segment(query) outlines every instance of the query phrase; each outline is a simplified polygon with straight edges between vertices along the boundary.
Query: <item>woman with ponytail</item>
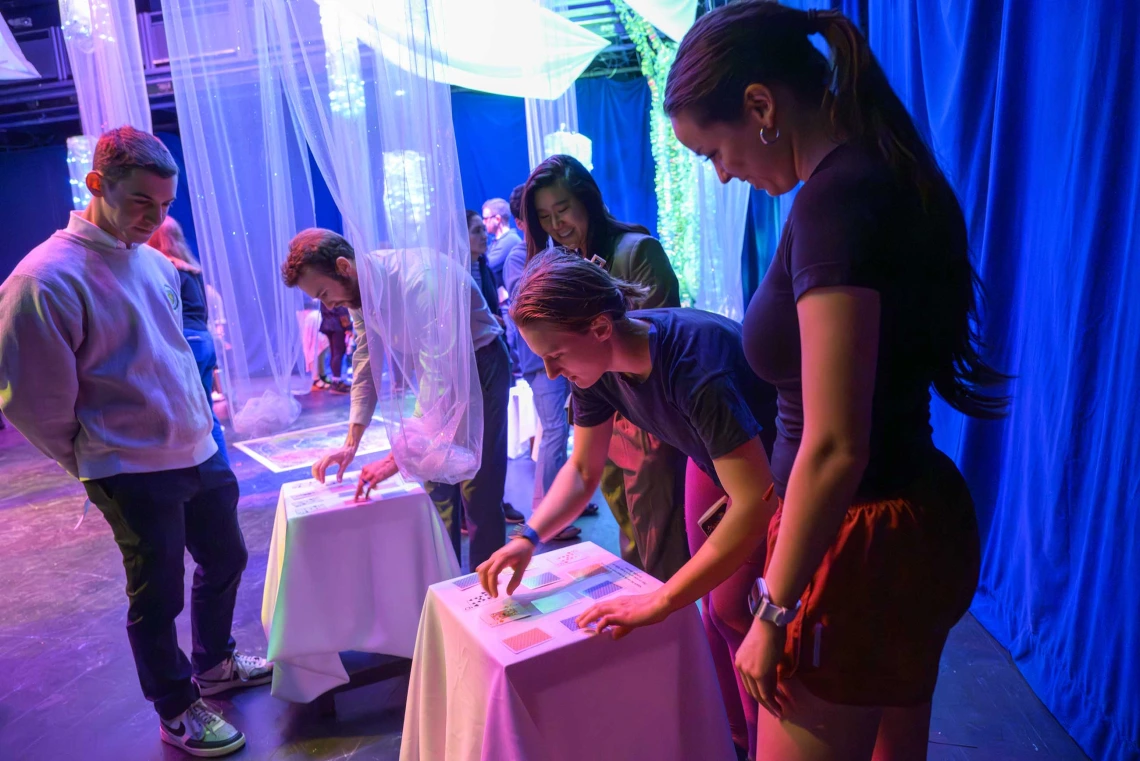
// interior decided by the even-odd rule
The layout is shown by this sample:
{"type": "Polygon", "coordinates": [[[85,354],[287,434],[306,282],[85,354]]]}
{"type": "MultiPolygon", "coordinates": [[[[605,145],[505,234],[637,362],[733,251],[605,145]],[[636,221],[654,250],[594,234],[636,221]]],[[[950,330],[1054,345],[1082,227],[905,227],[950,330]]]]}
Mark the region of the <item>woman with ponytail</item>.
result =
{"type": "MultiPolygon", "coordinates": [[[[566,377],[572,385],[574,450],[530,520],[508,544],[477,569],[485,590],[496,596],[498,574],[507,567],[515,570],[505,592],[515,592],[539,540],[547,540],[576,517],[600,483],[615,419],[618,414],[688,456],[730,500],[719,524],[705,523],[710,535],[696,553],[655,593],[620,598],[593,606],[578,619],[582,625],[592,621],[622,637],[631,628],[655,622],[707,595],[724,620],[743,621],[737,638],[726,643],[730,650],[748,633],[747,591],[762,571],[767,529],[774,510],[767,450],[774,438],[776,390],[753,374],[744,355],[740,324],[714,314],[690,309],[629,310],[644,297],[646,288],[613,278],[602,266],[573,253],[556,249],[539,253],[527,267],[513,295],[510,314],[526,344],[542,359],[549,377],[566,377]]],[[[741,714],[740,700],[728,657],[728,674],[718,673],[730,715],[741,714]]],[[[711,644],[725,648],[726,638],[709,636],[711,644]]]]}
{"type": "Polygon", "coordinates": [[[743,345],[753,370],[778,388],[780,417],[771,466],[781,505],[770,527],[767,565],[752,597],[757,617],[736,657],[737,668],[762,707],[757,746],[761,757],[782,759],[925,759],[932,697],[946,635],[971,604],[979,568],[979,541],[971,494],[953,462],[933,446],[929,421],[930,388],[966,415],[991,419],[1003,414],[1007,400],[990,390],[1007,379],[982,361],[977,333],[976,276],[970,260],[963,212],[948,181],[854,25],[837,12],[802,12],[770,2],[745,1],[724,6],[700,18],[681,43],[666,86],[665,106],[680,142],[712,162],[723,181],[736,177],[778,196],[802,183],[772,264],[747,311],[743,345]],[[831,47],[830,63],[809,39],[818,33],[831,47]]]}

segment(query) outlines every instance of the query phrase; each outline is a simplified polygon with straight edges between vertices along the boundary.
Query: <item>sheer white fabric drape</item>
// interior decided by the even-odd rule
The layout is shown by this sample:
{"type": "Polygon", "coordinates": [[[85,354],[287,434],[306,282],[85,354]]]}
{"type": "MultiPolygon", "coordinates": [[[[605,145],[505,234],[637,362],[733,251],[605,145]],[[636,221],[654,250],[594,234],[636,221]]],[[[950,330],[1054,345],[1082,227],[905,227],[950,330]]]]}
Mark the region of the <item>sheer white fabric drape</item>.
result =
{"type": "Polygon", "coordinates": [[[133,0],[59,0],[62,28],[76,90],[83,134],[67,140],[67,157],[74,207],[83,210],[91,199],[83,180],[90,171],[95,143],[101,133],[127,124],[147,132],[153,131],[133,0]]]}
{"type": "Polygon", "coordinates": [[[0,81],[28,80],[41,78],[40,74],[26,58],[21,50],[2,15],[0,13],[0,81]]]}
{"type": "Polygon", "coordinates": [[[585,28],[528,0],[420,0],[410,3],[403,0],[321,0],[325,5],[334,5],[363,42],[387,60],[410,71],[432,71],[435,81],[483,91],[519,97],[553,98],[566,91],[608,42],[585,28]]]}
{"type": "MultiPolygon", "coordinates": [[[[557,154],[569,154],[580,160],[587,169],[592,169],[592,145],[589,138],[579,133],[577,103],[575,87],[572,80],[561,93],[556,90],[562,83],[544,71],[541,62],[524,61],[523,64],[533,67],[526,75],[540,81],[546,77],[545,88],[551,93],[550,97],[529,97],[524,100],[528,138],[528,151],[531,170],[548,157],[557,154]]],[[[557,46],[558,29],[551,25],[541,29],[543,48],[550,49],[557,46]]],[[[568,6],[567,0],[530,0],[550,12],[558,13],[568,6]]]]}
{"type": "Polygon", "coordinates": [[[450,87],[442,78],[450,63],[434,36],[456,20],[441,21],[436,0],[265,0],[279,46],[294,53],[282,58],[284,82],[292,108],[344,220],[346,234],[355,249],[374,381],[381,393],[379,409],[401,471],[410,478],[454,483],[472,477],[479,468],[482,437],[482,400],[471,335],[472,283],[469,273],[470,256],[451,113],[450,87]],[[382,378],[384,359],[398,371],[382,378]]]}
{"type": "Polygon", "coordinates": [[[629,6],[671,39],[679,42],[695,21],[698,0],[625,0],[629,6]]]}
{"type": "Polygon", "coordinates": [[[263,435],[286,428],[299,416],[300,406],[290,391],[301,348],[296,313],[304,307],[301,291],[284,287],[280,270],[293,234],[314,224],[312,189],[304,143],[290,117],[280,80],[280,50],[270,43],[261,0],[241,0],[219,4],[185,0],[163,0],[163,9],[179,123],[200,255],[206,280],[220,295],[226,317],[224,343],[219,362],[235,431],[248,435],[263,435]]]}
{"type": "Polygon", "coordinates": [[[697,282],[693,284],[694,306],[739,321],[743,318],[743,295],[741,285],[741,261],[748,208],[749,186],[736,178],[725,184],[721,183],[712,164],[692,156],[695,163],[694,180],[696,184],[696,209],[698,225],[698,255],[697,282]]]}

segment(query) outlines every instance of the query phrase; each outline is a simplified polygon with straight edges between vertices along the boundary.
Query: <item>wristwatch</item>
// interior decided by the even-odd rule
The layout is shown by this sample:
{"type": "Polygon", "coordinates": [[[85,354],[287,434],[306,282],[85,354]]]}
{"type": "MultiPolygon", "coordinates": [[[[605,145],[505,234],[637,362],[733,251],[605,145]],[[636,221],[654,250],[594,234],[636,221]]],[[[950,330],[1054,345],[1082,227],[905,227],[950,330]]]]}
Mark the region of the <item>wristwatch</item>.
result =
{"type": "Polygon", "coordinates": [[[757,579],[748,597],[749,608],[753,616],[769,622],[780,627],[784,627],[794,619],[800,608],[802,601],[797,600],[795,608],[787,608],[776,605],[772,601],[765,579],[761,577],[757,579]]]}
{"type": "Polygon", "coordinates": [[[511,534],[511,538],[520,537],[529,541],[536,546],[540,542],[540,538],[537,532],[525,523],[517,526],[511,534]]]}

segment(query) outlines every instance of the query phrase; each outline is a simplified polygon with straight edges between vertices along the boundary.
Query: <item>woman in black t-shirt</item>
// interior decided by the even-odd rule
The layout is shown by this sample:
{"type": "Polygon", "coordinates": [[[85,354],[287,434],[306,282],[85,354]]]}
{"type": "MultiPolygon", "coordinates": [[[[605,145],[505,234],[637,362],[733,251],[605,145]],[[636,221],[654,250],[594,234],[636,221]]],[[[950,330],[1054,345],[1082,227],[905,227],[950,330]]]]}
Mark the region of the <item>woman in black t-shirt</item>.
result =
{"type": "Polygon", "coordinates": [[[929,421],[929,387],[967,415],[993,418],[1003,413],[1007,401],[986,390],[1005,379],[980,359],[975,332],[975,274],[969,261],[964,215],[947,181],[854,25],[837,12],[804,12],[765,2],[741,2],[717,9],[700,18],[681,43],[666,86],[665,106],[680,142],[712,161],[723,181],[736,177],[777,196],[802,183],[774,259],[745,316],[744,342],[750,365],[779,390],[779,421],[771,468],[782,504],[772,524],[763,591],[773,616],[756,619],[735,661],[762,706],[758,743],[759,753],[781,759],[924,759],[940,655],[950,628],[968,609],[978,577],[979,543],[971,495],[954,463],[933,447],[929,421]],[[831,47],[832,66],[811,42],[820,33],[831,47]]]}

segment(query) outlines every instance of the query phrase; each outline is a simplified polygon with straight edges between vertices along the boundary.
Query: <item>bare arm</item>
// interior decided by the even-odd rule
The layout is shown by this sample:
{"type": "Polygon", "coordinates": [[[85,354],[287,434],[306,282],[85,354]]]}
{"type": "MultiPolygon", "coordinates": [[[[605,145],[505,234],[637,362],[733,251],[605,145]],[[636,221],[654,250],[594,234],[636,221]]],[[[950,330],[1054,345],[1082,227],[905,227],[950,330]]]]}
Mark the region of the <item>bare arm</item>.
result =
{"type": "Polygon", "coordinates": [[[779,533],[765,577],[774,603],[786,607],[794,607],[834,539],[868,462],[880,316],[879,293],[869,289],[848,287],[815,288],[802,296],[797,305],[801,336],[804,427],[801,444],[790,476],[779,533]]]}
{"type": "Polygon", "coordinates": [[[713,463],[718,477],[731,501],[731,508],[701,548],[665,585],[661,590],[668,612],[679,610],[707,594],[735,572],[766,538],[768,526],[776,506],[763,498],[773,481],[766,453],[759,438],[754,438],[713,463]]]}
{"type": "MultiPolygon", "coordinates": [[[[578,516],[598,487],[608,453],[608,448],[613,426],[612,415],[606,422],[594,427],[575,426],[574,438],[575,444],[571,457],[560,470],[549,490],[528,523],[543,539],[551,537],[571,522],[578,516]]],[[[498,597],[498,575],[507,568],[513,569],[513,574],[505,589],[508,596],[517,590],[536,547],[526,538],[515,537],[477,568],[481,585],[493,597],[498,597]]]]}
{"type": "Polygon", "coordinates": [[[569,459],[559,471],[549,490],[527,523],[545,540],[552,537],[578,517],[598,488],[608,453],[608,448],[613,426],[612,416],[606,423],[593,427],[574,426],[574,449],[569,459]]]}

